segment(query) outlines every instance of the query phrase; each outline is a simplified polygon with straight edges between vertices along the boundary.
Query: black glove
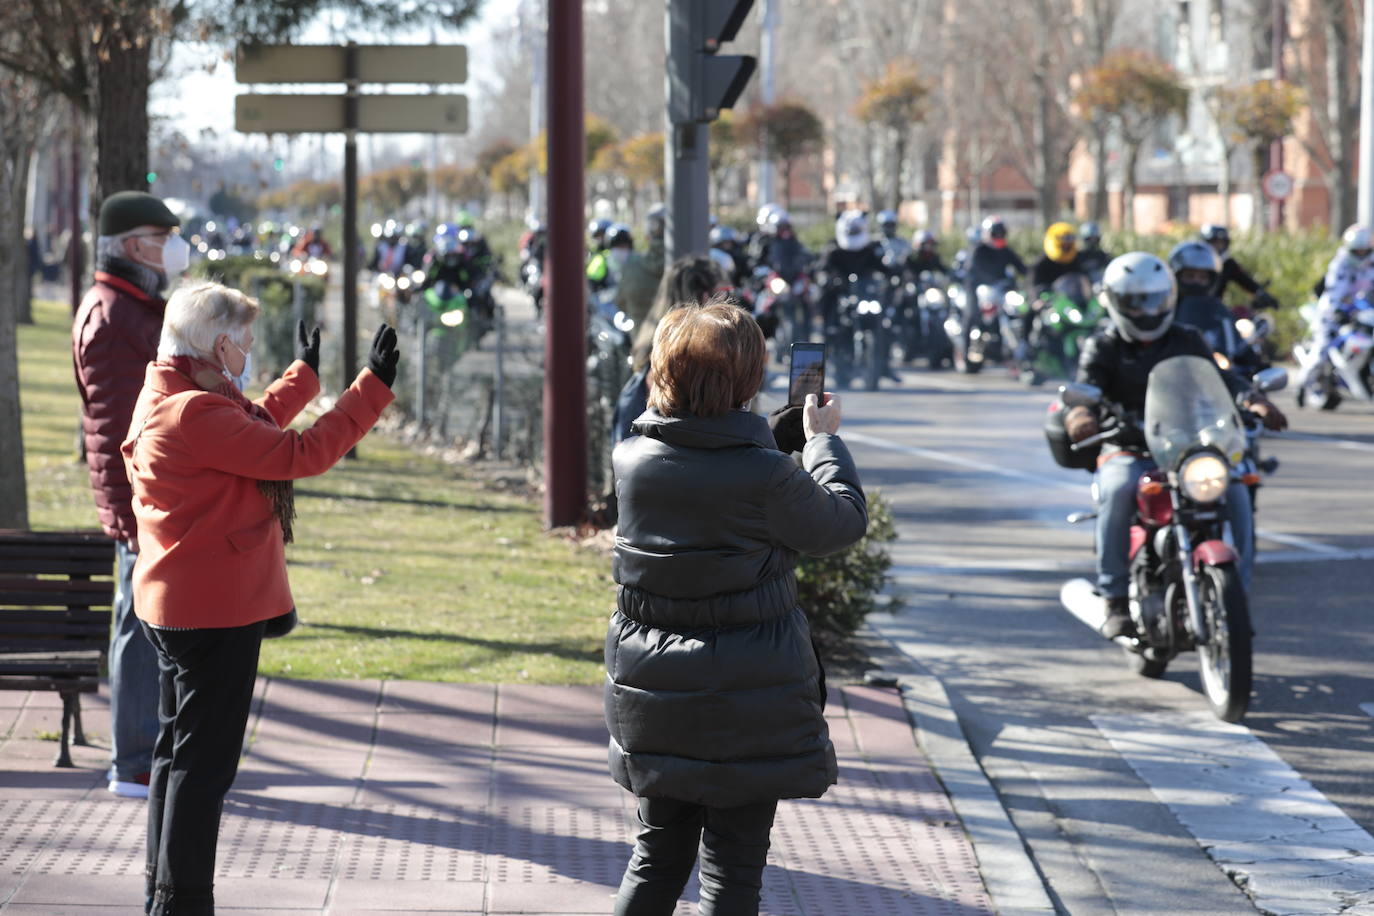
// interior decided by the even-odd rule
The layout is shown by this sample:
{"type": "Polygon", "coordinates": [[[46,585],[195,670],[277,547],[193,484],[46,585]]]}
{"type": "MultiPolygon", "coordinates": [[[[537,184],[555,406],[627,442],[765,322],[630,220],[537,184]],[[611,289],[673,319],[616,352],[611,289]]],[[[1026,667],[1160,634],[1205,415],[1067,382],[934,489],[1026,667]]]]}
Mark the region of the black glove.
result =
{"type": "Polygon", "coordinates": [[[807,442],[803,425],[803,406],[793,405],[779,408],[769,414],[768,421],[779,450],[785,453],[801,452],[807,442]]]}
{"type": "Polygon", "coordinates": [[[390,388],[394,383],[399,356],[396,331],[384,323],[378,327],[373,340],[368,359],[368,368],[390,388]]]}
{"type": "Polygon", "coordinates": [[[320,330],[317,325],[307,338],[305,321],[299,319],[297,329],[297,339],[295,355],[296,359],[305,362],[318,376],[320,356],[320,330]]]}

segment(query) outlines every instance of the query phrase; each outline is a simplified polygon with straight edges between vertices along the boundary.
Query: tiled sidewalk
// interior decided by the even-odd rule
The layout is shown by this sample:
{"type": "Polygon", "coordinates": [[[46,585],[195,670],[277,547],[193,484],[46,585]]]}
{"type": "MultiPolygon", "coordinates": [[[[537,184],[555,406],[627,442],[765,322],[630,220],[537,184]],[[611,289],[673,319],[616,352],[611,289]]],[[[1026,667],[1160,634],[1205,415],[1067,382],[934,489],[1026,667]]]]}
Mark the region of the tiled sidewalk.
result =
{"type": "MultiPolygon", "coordinates": [[[[246,753],[221,826],[216,895],[220,912],[271,914],[609,914],[633,835],[633,799],[609,778],[598,688],[437,684],[416,682],[262,680],[246,753]]],[[[992,913],[971,843],[917,745],[896,690],[846,687],[832,690],[827,713],[841,765],[841,783],[820,800],[781,803],[765,878],[762,912],[776,916],[889,916],[992,913]]],[[[0,911],[9,914],[125,914],[141,912],[144,804],[110,796],[103,781],[108,715],[104,694],[82,698],[88,737],[101,747],[74,747],[78,770],[53,769],[54,742],[37,737],[58,730],[60,705],[54,693],[0,694],[0,782],[0,911]]],[[[678,914],[696,914],[695,878],[678,914]]]]}

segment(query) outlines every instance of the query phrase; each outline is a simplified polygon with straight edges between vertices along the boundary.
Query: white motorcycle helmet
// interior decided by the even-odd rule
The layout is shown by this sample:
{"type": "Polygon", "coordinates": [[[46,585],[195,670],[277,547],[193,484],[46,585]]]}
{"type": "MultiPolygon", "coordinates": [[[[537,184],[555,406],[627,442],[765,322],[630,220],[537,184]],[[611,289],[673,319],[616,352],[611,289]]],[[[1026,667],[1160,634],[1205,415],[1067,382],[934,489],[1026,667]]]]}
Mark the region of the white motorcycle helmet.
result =
{"type": "Polygon", "coordinates": [[[1356,223],[1346,229],[1342,237],[1344,249],[1349,256],[1362,263],[1368,261],[1374,252],[1374,236],[1366,225],[1356,223]]]}
{"type": "Polygon", "coordinates": [[[862,210],[845,210],[836,221],[836,239],[838,246],[842,249],[850,251],[858,251],[868,246],[870,241],[866,217],[862,210]]]}
{"type": "Polygon", "coordinates": [[[1110,317],[1121,336],[1131,341],[1148,342],[1158,339],[1166,333],[1174,320],[1177,292],[1175,276],[1162,259],[1144,252],[1132,252],[1116,258],[1108,264],[1102,279],[1102,299],[1110,317]]]}
{"type": "Polygon", "coordinates": [[[756,225],[759,232],[766,234],[770,234],[777,223],[773,218],[774,214],[780,212],[781,208],[777,204],[771,203],[765,203],[759,209],[756,216],[756,225]]]}

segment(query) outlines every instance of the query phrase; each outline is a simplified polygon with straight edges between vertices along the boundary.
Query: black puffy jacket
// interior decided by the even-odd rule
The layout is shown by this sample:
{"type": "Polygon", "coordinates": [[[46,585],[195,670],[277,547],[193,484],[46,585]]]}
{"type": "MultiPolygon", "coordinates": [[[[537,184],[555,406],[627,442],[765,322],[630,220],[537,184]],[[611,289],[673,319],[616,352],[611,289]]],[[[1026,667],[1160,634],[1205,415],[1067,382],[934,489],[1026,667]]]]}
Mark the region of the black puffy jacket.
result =
{"type": "Polygon", "coordinates": [[[840,438],[824,434],[809,440],[802,453],[804,469],[778,450],[764,418],[741,410],[716,418],[665,418],[651,409],[634,423],[639,435],[619,443],[613,458],[620,518],[612,569],[620,589],[606,640],[605,718],[610,735],[609,762],[614,779],[639,797],[669,798],[720,808],[784,798],[819,797],[837,780],[837,762],[822,712],[821,676],[805,614],[798,605],[794,569],[798,554],[826,555],[858,542],[867,528],[866,503],[852,459],[840,438]]]}

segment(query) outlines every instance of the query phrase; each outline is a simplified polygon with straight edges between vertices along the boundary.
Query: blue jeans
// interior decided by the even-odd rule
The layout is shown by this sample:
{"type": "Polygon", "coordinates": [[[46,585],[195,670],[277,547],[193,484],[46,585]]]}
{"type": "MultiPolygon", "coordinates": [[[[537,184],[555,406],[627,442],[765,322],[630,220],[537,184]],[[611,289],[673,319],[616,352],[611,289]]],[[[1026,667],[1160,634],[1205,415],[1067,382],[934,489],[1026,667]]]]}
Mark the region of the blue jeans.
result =
{"type": "Polygon", "coordinates": [[[132,576],[138,554],[121,540],[116,546],[116,591],[108,659],[111,711],[111,779],[130,782],[151,772],[153,749],[158,733],[159,671],[156,652],[144,633],[133,607],[132,576]]]}
{"type": "MultiPolygon", "coordinates": [[[[1098,592],[1105,597],[1126,597],[1129,592],[1129,563],[1130,529],[1136,518],[1136,492],[1139,479],[1149,469],[1156,466],[1152,461],[1125,453],[1118,453],[1098,468],[1096,479],[1098,493],[1096,539],[1098,592]]],[[[1225,505],[1233,542],[1239,555],[1239,570],[1245,589],[1249,590],[1254,553],[1253,520],[1248,489],[1242,482],[1233,480],[1227,491],[1225,505]]]]}

